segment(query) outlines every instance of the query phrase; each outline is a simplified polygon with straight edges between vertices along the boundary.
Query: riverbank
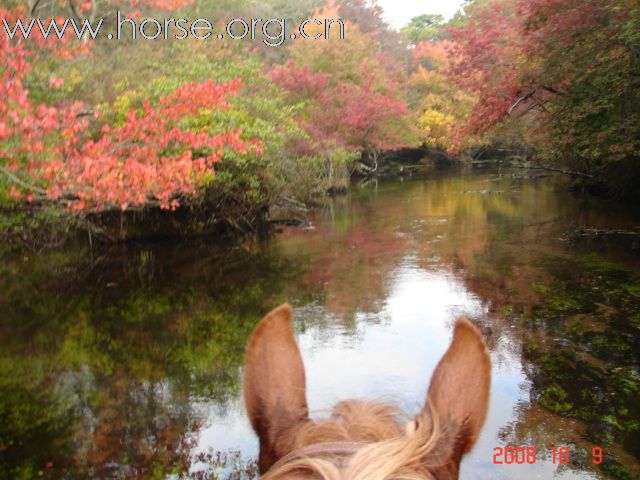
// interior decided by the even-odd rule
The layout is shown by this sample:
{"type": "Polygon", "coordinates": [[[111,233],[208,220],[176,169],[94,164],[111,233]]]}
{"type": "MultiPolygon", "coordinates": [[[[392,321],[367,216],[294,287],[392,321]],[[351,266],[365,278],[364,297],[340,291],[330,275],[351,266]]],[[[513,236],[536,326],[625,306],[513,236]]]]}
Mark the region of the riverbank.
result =
{"type": "Polygon", "coordinates": [[[307,196],[304,202],[285,195],[271,195],[272,203],[252,204],[241,196],[235,197],[237,201],[229,201],[230,197],[216,196],[217,208],[213,206],[210,194],[195,202],[184,202],[173,210],[150,207],[119,210],[73,212],[63,207],[44,202],[20,203],[0,209],[0,239],[5,246],[34,249],[56,247],[70,241],[86,242],[90,247],[96,244],[110,244],[129,241],[150,241],[196,237],[235,238],[240,239],[253,234],[266,235],[283,225],[307,225],[309,212],[324,202],[323,197],[345,195],[352,186],[380,179],[422,177],[447,172],[470,173],[474,171],[494,171],[501,174],[531,178],[553,175],[566,179],[566,188],[577,195],[631,204],[638,200],[638,190],[632,174],[624,176],[629,169],[626,165],[609,174],[610,181],[569,171],[506,158],[493,158],[464,161],[427,148],[403,150],[382,155],[375,169],[361,163],[366,169],[355,164],[351,177],[347,174],[323,181],[323,187],[313,196],[307,196]],[[626,186],[616,189],[610,186],[612,180],[626,186]]]}

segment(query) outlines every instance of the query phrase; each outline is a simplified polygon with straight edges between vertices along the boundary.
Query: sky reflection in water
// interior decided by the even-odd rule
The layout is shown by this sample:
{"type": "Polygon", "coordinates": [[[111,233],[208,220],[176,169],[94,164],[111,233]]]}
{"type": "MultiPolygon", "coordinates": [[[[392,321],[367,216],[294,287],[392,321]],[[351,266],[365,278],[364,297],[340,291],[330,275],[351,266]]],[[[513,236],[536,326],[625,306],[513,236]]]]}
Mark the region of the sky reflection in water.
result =
{"type": "MultiPolygon", "coordinates": [[[[316,304],[301,305],[294,310],[294,320],[322,315],[328,318],[324,328],[311,328],[297,336],[307,372],[307,395],[312,416],[321,417],[338,401],[348,398],[369,398],[398,403],[411,416],[422,407],[431,375],[451,340],[453,322],[461,315],[490,322],[490,318],[481,301],[447,270],[427,271],[416,266],[415,258],[408,256],[391,277],[390,293],[381,311],[375,314],[356,313],[355,333],[338,323],[331,325],[332,315],[316,304]]],[[[502,337],[503,344],[491,352],[493,365],[490,409],[484,430],[474,450],[463,460],[460,477],[479,479],[546,479],[554,477],[566,479],[596,479],[596,475],[568,470],[562,472],[549,460],[538,459],[535,465],[512,465],[494,466],[493,461],[493,448],[504,443],[497,440],[501,427],[517,420],[516,410],[518,405],[528,400],[528,384],[519,358],[507,337],[502,337]]],[[[247,460],[258,455],[258,443],[247,420],[241,396],[224,412],[216,412],[215,405],[208,405],[210,414],[199,434],[199,442],[194,452],[241,449],[247,460]]],[[[194,470],[205,467],[194,462],[194,470]]]]}

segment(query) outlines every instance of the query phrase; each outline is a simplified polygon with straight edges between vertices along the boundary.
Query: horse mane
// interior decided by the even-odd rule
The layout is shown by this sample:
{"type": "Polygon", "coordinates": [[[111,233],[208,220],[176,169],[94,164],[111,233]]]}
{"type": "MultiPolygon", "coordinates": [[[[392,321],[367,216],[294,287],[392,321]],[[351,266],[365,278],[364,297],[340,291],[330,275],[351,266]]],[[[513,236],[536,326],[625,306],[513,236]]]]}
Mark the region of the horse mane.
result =
{"type": "Polygon", "coordinates": [[[414,421],[406,422],[406,415],[397,405],[370,401],[347,400],[334,405],[330,418],[316,422],[308,422],[298,429],[293,440],[294,452],[277,462],[262,478],[266,480],[296,479],[335,480],[422,480],[431,477],[427,469],[445,464],[449,452],[437,451],[438,442],[444,434],[435,415],[422,415],[414,421]],[[339,450],[340,442],[352,445],[359,445],[359,449],[341,456],[339,450]],[[429,458],[429,464],[425,463],[425,458],[429,458]],[[324,444],[330,448],[323,449],[324,444]]]}

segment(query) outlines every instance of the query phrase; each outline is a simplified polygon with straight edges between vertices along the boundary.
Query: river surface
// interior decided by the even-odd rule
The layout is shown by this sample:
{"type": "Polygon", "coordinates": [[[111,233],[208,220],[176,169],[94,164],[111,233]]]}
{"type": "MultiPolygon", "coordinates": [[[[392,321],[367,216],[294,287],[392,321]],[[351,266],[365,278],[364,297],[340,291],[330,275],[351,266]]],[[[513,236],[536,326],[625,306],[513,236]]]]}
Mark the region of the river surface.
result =
{"type": "Polygon", "coordinates": [[[422,406],[431,373],[450,341],[454,319],[465,314],[481,329],[487,340],[493,363],[491,401],[487,422],[475,449],[462,460],[461,479],[573,479],[640,478],[640,237],[622,232],[639,232],[640,212],[613,203],[575,198],[554,178],[528,179],[494,173],[450,174],[356,185],[347,196],[327,201],[311,215],[309,227],[289,228],[267,240],[226,245],[208,240],[123,245],[90,251],[85,245],[59,250],[5,254],[0,265],[0,478],[115,478],[119,479],[254,478],[258,444],[246,418],[241,398],[243,351],[252,327],[271,308],[287,301],[294,306],[295,330],[306,366],[310,409],[319,415],[342,398],[370,398],[396,401],[412,415],[422,406]],[[536,447],[535,463],[504,463],[510,459],[495,454],[505,447],[536,447]]]}

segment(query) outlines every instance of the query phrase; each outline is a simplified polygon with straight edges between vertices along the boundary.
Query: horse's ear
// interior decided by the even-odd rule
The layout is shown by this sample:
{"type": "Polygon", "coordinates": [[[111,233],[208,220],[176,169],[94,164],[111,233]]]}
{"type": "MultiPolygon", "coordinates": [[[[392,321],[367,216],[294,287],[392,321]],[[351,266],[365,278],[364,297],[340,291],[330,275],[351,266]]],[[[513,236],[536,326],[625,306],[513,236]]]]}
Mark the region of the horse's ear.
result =
{"type": "Polygon", "coordinates": [[[427,401],[431,403],[431,409],[425,408],[437,415],[441,425],[449,435],[444,435],[452,444],[444,447],[444,451],[450,451],[449,467],[457,470],[462,456],[471,449],[476,441],[484,423],[488,409],[491,371],[490,359],[486,345],[479,331],[465,318],[460,318],[456,323],[452,342],[433,374],[427,396],[427,401]]]}
{"type": "Polygon", "coordinates": [[[287,303],[268,313],[256,326],[250,338],[246,352],[244,374],[244,398],[250,421],[260,440],[260,454],[259,465],[261,472],[266,471],[279,458],[289,452],[293,446],[286,444],[287,432],[291,432],[292,428],[308,419],[308,410],[306,396],[305,373],[301,355],[292,330],[292,309],[287,303]]]}

